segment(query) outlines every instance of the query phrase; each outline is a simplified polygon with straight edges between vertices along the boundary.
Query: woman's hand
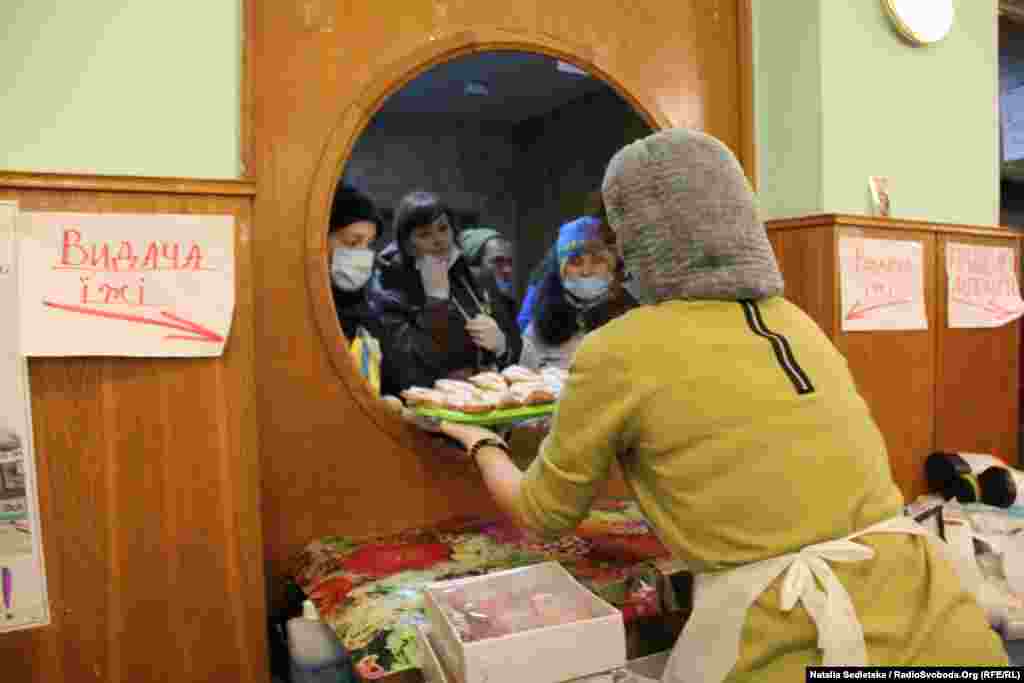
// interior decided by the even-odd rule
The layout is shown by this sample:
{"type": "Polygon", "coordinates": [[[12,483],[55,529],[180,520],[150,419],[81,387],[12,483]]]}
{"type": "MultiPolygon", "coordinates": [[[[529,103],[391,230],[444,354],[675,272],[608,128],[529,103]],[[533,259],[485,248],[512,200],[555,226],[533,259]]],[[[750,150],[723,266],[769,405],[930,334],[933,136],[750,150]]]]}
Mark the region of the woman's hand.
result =
{"type": "Polygon", "coordinates": [[[448,259],[431,255],[424,255],[418,259],[418,266],[426,297],[448,300],[450,293],[450,287],[448,270],[449,266],[448,259]]]}
{"type": "Polygon", "coordinates": [[[455,423],[445,421],[440,424],[440,431],[450,437],[461,443],[468,452],[476,442],[488,438],[502,440],[495,432],[478,426],[455,423]]]}
{"type": "Polygon", "coordinates": [[[499,356],[505,352],[506,346],[505,336],[494,318],[484,314],[480,314],[466,323],[466,330],[476,345],[499,356]]]}
{"type": "Polygon", "coordinates": [[[441,433],[441,419],[419,415],[409,408],[403,406],[401,410],[401,415],[403,420],[424,431],[431,433],[441,433]]]}

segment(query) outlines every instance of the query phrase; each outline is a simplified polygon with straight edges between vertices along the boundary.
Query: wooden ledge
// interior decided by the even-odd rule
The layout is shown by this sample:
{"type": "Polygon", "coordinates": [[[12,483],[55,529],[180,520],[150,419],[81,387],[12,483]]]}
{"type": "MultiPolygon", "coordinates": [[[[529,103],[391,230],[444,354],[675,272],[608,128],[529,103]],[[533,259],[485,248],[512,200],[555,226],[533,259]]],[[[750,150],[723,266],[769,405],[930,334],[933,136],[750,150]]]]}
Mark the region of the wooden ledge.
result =
{"type": "Polygon", "coordinates": [[[843,226],[865,228],[950,233],[997,237],[1020,237],[1022,232],[999,226],[970,225],[945,223],[925,220],[890,217],[862,216],[847,214],[819,214],[814,215],[765,221],[765,227],[769,232],[774,231],[829,226],[843,226]]]}
{"type": "Polygon", "coordinates": [[[152,177],[136,176],[116,176],[8,171],[0,171],[0,189],[59,190],[128,193],[234,196],[256,196],[256,183],[248,180],[152,177]]]}

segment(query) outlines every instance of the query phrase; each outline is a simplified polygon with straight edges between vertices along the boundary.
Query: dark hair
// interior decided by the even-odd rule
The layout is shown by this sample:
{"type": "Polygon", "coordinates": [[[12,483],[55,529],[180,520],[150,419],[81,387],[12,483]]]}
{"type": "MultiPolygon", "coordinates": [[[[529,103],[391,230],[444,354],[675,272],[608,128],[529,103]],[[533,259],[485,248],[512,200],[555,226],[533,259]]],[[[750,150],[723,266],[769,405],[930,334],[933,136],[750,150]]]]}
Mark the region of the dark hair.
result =
{"type": "Polygon", "coordinates": [[[395,239],[402,254],[407,257],[411,257],[411,252],[408,248],[408,239],[415,228],[432,223],[443,216],[447,217],[453,233],[457,232],[457,227],[453,213],[447,205],[434,193],[419,190],[408,193],[401,199],[394,213],[393,224],[395,239]]]}
{"type": "Polygon", "coordinates": [[[372,201],[364,194],[350,185],[344,184],[337,189],[332,202],[328,226],[328,234],[332,233],[356,222],[365,221],[373,223],[376,228],[376,238],[381,236],[383,229],[383,221],[372,201]]]}
{"type": "Polygon", "coordinates": [[[557,258],[546,263],[542,278],[538,284],[537,295],[534,305],[534,313],[533,322],[536,334],[546,345],[559,345],[571,339],[580,329],[579,311],[568,300],[560,277],[557,258]]]}

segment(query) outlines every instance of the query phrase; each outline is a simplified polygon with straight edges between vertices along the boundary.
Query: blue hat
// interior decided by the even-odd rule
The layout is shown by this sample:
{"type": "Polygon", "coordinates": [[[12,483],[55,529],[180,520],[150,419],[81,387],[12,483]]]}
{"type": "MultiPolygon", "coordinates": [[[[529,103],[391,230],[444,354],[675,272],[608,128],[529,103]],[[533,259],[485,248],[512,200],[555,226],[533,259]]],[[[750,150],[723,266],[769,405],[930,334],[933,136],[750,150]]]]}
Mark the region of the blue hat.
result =
{"type": "Polygon", "coordinates": [[[564,274],[565,266],[569,259],[581,253],[589,242],[602,241],[600,230],[601,223],[599,219],[592,217],[586,216],[574,220],[561,226],[556,244],[556,248],[559,270],[559,274],[564,274]]]}

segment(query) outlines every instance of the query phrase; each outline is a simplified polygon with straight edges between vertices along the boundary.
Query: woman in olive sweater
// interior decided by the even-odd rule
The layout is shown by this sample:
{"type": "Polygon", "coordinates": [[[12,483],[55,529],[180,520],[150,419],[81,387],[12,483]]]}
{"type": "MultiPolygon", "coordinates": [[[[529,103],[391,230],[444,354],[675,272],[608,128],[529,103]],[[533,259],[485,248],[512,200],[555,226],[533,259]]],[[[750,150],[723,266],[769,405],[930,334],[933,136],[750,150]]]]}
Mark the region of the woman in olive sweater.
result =
{"type": "Polygon", "coordinates": [[[483,429],[444,423],[440,429],[466,446],[499,506],[526,528],[549,536],[570,531],[583,519],[616,458],[639,504],[667,547],[696,573],[694,610],[669,662],[664,682],[729,681],[789,682],[804,679],[807,665],[1007,665],[1005,649],[934,539],[902,513],[903,497],[892,479],[884,441],[841,355],[809,317],[783,297],[783,283],[744,174],[730,151],[714,138],[692,131],[671,129],[630,144],[611,160],[602,185],[608,219],[643,304],[587,336],[579,346],[548,437],[525,474],[511,462],[499,437],[483,429]]]}

